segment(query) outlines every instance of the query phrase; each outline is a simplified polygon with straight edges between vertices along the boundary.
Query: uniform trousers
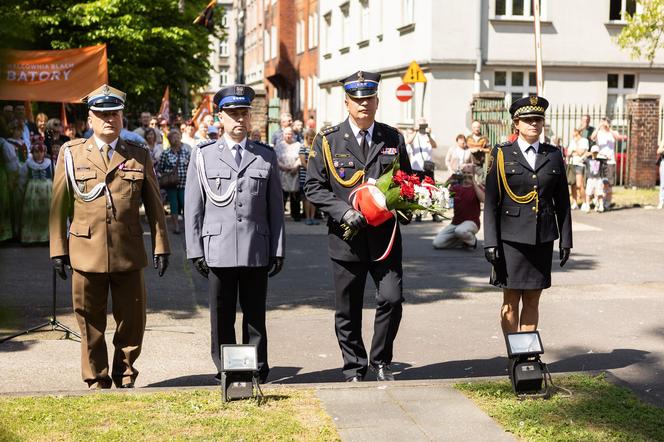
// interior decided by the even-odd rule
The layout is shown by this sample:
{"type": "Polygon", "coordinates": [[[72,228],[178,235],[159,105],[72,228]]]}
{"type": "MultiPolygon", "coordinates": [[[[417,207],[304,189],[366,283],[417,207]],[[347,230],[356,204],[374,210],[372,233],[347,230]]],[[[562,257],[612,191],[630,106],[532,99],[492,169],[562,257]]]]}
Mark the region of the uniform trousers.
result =
{"type": "Polygon", "coordinates": [[[74,311],[81,333],[81,358],[82,378],[90,386],[109,388],[112,381],[117,386],[134,382],[139,372],[133,365],[141,352],[146,320],[146,294],[143,274],[143,270],[107,273],[93,273],[74,270],[72,274],[72,294],[74,311]],[[109,288],[112,296],[112,313],[116,323],[116,330],[113,338],[114,350],[112,370],[109,377],[108,353],[104,335],[107,322],[107,307],[109,288]]]}
{"type": "Polygon", "coordinates": [[[243,315],[242,328],[242,343],[255,345],[257,349],[258,368],[260,379],[266,379],[269,371],[267,349],[266,308],[267,280],[268,267],[238,267],[210,268],[209,281],[209,286],[211,333],[211,355],[218,372],[222,371],[220,346],[224,344],[236,344],[235,323],[238,296],[243,315]]]}
{"type": "Polygon", "coordinates": [[[402,267],[400,251],[394,250],[386,260],[379,262],[357,262],[332,260],[335,288],[335,329],[344,362],[342,370],[346,380],[357,375],[364,377],[367,370],[367,354],[362,337],[362,318],[363,298],[367,274],[370,274],[377,288],[376,300],[377,304],[374,323],[374,331],[370,354],[370,363],[374,366],[381,364],[391,364],[393,355],[393,346],[402,316],[402,267]]]}

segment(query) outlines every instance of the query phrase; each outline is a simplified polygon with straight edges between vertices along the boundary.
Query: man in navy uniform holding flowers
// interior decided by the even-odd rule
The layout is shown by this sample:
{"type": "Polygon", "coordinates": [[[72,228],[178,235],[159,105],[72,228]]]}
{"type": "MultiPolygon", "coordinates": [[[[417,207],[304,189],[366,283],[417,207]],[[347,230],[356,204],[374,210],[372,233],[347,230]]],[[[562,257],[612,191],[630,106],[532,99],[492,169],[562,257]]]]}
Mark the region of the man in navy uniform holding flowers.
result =
{"type": "Polygon", "coordinates": [[[335,287],[335,328],[344,362],[343,373],[347,381],[357,382],[364,380],[369,364],[379,381],[395,380],[390,366],[393,356],[393,343],[398,330],[402,314],[402,257],[401,238],[396,219],[391,219],[378,226],[369,226],[363,214],[354,209],[349,201],[351,192],[369,179],[378,179],[396,160],[404,173],[412,173],[403,137],[397,129],[374,121],[379,100],[376,94],[381,75],[364,71],[358,72],[341,81],[346,92],[345,103],[349,116],[343,123],[325,129],[318,133],[310,151],[305,190],[307,199],[329,215],[328,222],[329,253],[333,267],[335,287]],[[362,338],[362,317],[363,297],[367,274],[371,275],[377,287],[374,332],[369,359],[362,338]],[[349,239],[344,239],[344,232],[349,229],[358,232],[349,239]],[[384,259],[379,260],[389,248],[394,231],[395,233],[391,250],[384,259]]]}

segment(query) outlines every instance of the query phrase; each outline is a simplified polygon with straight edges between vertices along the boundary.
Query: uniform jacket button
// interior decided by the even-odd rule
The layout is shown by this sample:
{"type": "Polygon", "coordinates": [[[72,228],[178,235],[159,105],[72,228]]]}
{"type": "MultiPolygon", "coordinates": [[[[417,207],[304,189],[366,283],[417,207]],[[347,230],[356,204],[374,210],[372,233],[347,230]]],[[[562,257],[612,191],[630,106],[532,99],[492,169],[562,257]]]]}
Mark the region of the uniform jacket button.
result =
{"type": "Polygon", "coordinates": [[[532,211],[536,211],[536,207],[532,207],[532,211]]]}
{"type": "Polygon", "coordinates": [[[536,173],[535,175],[534,173],[532,176],[533,179],[536,179],[537,177],[536,173]]]}
{"type": "Polygon", "coordinates": [[[533,185],[533,189],[537,189],[538,186],[537,185],[533,185]]]}

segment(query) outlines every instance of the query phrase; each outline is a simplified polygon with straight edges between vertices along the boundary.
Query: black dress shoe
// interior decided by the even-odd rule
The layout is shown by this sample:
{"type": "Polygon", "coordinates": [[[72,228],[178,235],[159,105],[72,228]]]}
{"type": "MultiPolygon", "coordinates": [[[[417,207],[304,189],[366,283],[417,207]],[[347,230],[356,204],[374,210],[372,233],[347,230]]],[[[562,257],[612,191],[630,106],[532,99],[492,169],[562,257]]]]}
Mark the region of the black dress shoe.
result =
{"type": "Polygon", "coordinates": [[[214,378],[217,383],[221,383],[221,374],[219,371],[214,377],[214,378]]]}
{"type": "Polygon", "coordinates": [[[391,367],[387,364],[379,364],[372,367],[376,374],[377,381],[394,381],[395,379],[391,367]]]}
{"type": "Polygon", "coordinates": [[[362,382],[363,380],[362,376],[360,375],[356,375],[352,377],[346,379],[346,382],[362,382]]]}

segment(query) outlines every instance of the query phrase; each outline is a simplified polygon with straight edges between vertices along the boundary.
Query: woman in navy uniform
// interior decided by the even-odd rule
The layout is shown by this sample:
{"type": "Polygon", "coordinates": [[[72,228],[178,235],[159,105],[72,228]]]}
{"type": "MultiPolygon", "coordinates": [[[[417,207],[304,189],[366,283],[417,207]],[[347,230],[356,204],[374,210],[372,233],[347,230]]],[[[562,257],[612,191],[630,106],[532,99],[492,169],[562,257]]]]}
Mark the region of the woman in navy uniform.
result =
{"type": "Polygon", "coordinates": [[[559,238],[560,267],[568,260],[572,243],[571,212],[563,156],[558,148],[538,141],[543,129],[545,112],[549,102],[542,97],[532,96],[516,100],[509,109],[518,135],[517,140],[495,146],[491,154],[486,186],[486,196],[484,212],[485,246],[485,257],[492,265],[491,283],[503,289],[504,296],[501,311],[501,325],[504,333],[536,330],[538,322],[538,305],[542,290],[551,286],[551,271],[553,244],[559,238]],[[519,313],[519,302],[523,307],[519,313]]]}
{"type": "Polygon", "coordinates": [[[360,71],[341,81],[346,92],[345,103],[350,116],[341,124],[324,129],[316,137],[310,150],[305,187],[306,198],[329,215],[328,224],[329,254],[332,259],[336,297],[335,327],[344,362],[342,370],[347,381],[357,382],[364,379],[369,363],[379,381],[394,381],[390,365],[393,354],[393,343],[399,327],[402,313],[402,261],[401,238],[397,225],[393,248],[385,260],[378,260],[388,246],[396,221],[388,221],[377,227],[368,226],[364,217],[350,205],[349,198],[352,191],[370,178],[377,178],[399,160],[400,169],[407,173],[412,173],[403,137],[396,128],[374,121],[378,103],[377,91],[380,75],[375,73],[360,71]],[[362,307],[366,278],[369,273],[377,286],[377,304],[371,350],[368,358],[362,338],[362,307]],[[344,224],[359,231],[349,240],[344,239],[344,224]]]}

